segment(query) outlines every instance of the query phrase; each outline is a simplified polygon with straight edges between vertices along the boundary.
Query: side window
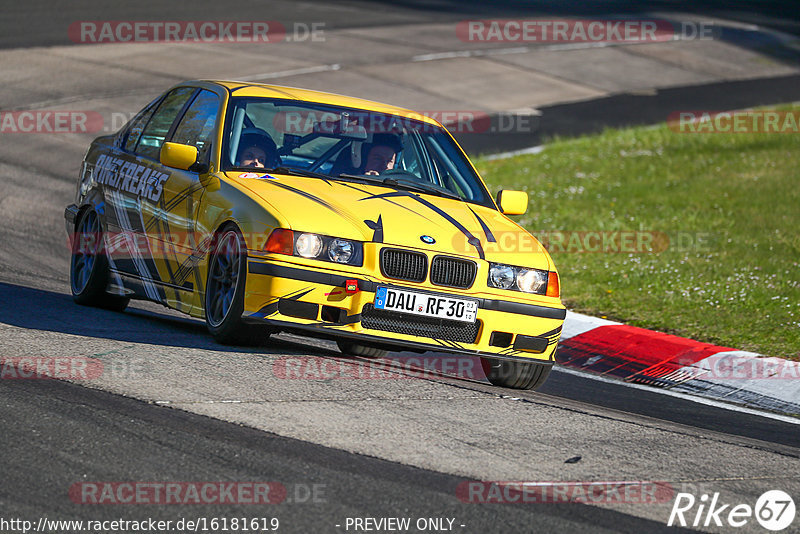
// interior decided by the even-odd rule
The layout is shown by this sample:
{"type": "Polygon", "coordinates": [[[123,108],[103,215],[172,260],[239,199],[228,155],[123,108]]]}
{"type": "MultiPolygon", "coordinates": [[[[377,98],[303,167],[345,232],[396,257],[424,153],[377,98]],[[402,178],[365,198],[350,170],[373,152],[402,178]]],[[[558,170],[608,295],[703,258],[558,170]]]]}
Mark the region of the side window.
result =
{"type": "Polygon", "coordinates": [[[135,150],[139,155],[157,160],[159,159],[160,149],[176,117],[194,92],[195,88],[182,87],[174,90],[167,95],[142,132],[135,150]]]}
{"type": "Polygon", "coordinates": [[[152,105],[143,111],[133,120],[127,133],[124,145],[124,150],[131,152],[135,149],[144,128],[151,117],[155,109],[155,105],[152,105]]]}
{"type": "Polygon", "coordinates": [[[456,159],[455,147],[451,144],[442,145],[441,141],[446,139],[443,134],[425,136],[425,144],[429,156],[443,187],[458,194],[466,200],[481,202],[483,195],[474,182],[464,175],[468,171],[462,159],[456,159]],[[462,165],[457,165],[460,161],[462,165]]]}
{"type": "Polygon", "coordinates": [[[184,115],[176,129],[171,141],[194,146],[198,148],[198,161],[206,161],[213,141],[217,115],[221,101],[218,96],[212,92],[205,90],[201,90],[184,115]]]}
{"type": "Polygon", "coordinates": [[[422,168],[422,161],[415,142],[412,135],[405,135],[403,138],[403,149],[400,155],[399,159],[396,163],[395,168],[401,169],[416,176],[419,180],[429,180],[426,175],[423,179],[423,173],[425,174],[422,168]]]}

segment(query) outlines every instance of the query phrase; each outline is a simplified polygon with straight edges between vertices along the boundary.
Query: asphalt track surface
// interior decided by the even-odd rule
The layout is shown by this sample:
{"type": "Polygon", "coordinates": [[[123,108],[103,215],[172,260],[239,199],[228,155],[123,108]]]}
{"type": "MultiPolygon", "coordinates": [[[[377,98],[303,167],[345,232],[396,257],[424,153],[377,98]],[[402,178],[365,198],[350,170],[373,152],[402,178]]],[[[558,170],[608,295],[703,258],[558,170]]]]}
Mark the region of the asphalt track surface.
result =
{"type": "MultiPolygon", "coordinates": [[[[74,168],[86,145],[82,139],[47,142],[48,154],[38,154],[28,139],[6,138],[0,152],[3,197],[0,212],[5,230],[0,242],[0,353],[4,356],[84,356],[98,358],[112,372],[92,381],[0,380],[0,446],[4,460],[0,469],[0,517],[67,519],[177,519],[183,517],[279,517],[284,532],[342,532],[347,517],[454,517],[457,532],[654,532],[665,530],[671,504],[466,504],[456,498],[456,487],[465,480],[580,481],[657,480],[696,494],[720,492],[727,502],[753,502],[763,491],[779,488],[800,497],[800,426],[790,423],[555,371],[541,391],[535,393],[496,389],[480,381],[448,378],[338,381],[280,380],[272,370],[279,358],[313,356],[350,366],[365,362],[342,357],[330,344],[284,336],[256,350],[215,345],[200,323],[148,304],[135,304],[123,314],[74,306],[68,294],[68,261],[61,213],[74,191],[74,168]],[[290,502],[268,506],[80,505],[67,496],[71,484],[88,481],[278,481],[288,488],[290,502]],[[318,488],[318,499],[304,500],[307,488],[318,488]]],[[[99,14],[93,2],[75,2],[64,12],[34,2],[4,7],[1,47],[14,48],[64,44],[64,26],[77,19],[142,19],[155,11],[164,19],[188,18],[186,4],[148,2],[119,6],[99,14]],[[37,32],[24,31],[32,13],[38,16],[37,32]]],[[[463,19],[468,14],[495,16],[532,12],[531,3],[506,2],[488,9],[485,3],[430,3],[405,4],[344,2],[337,5],[286,2],[271,4],[283,20],[311,11],[335,25],[347,26],[463,19]],[[339,6],[365,6],[358,18],[339,6]]],[[[798,23],[777,4],[765,3],[757,13],[728,2],[703,2],[680,7],[795,31],[798,23]]],[[[202,5],[203,19],[230,18],[231,6],[214,2],[202,5]]],[[[787,101],[790,81],[774,81],[775,91],[759,91],[759,99],[787,101]]],[[[563,3],[532,3],[538,11],[564,14],[563,3]]],[[[624,12],[634,9],[626,3],[609,2],[605,9],[624,12]]],[[[234,9],[258,9],[258,2],[239,2],[234,9]]],[[[753,521],[741,531],[763,532],[753,521]]],[[[567,6],[568,14],[583,10],[577,2],[567,6]]]]}

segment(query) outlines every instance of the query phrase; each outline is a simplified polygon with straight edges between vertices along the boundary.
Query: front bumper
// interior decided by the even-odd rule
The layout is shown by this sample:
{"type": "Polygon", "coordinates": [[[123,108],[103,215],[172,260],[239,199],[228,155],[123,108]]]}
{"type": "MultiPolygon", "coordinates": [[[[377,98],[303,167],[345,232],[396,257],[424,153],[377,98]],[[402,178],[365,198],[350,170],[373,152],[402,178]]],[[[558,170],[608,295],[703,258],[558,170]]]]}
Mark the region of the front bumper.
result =
{"type": "Polygon", "coordinates": [[[347,339],[368,345],[398,350],[431,351],[475,355],[517,360],[552,362],[566,312],[565,308],[548,306],[495,298],[486,294],[442,291],[440,287],[417,286],[366,275],[352,275],[333,270],[250,257],[248,264],[247,288],[243,318],[249,322],[265,323],[280,329],[334,339],[347,339]],[[377,286],[384,286],[477,300],[478,311],[476,324],[427,318],[414,315],[373,309],[377,286]],[[345,291],[346,281],[355,279],[358,283],[359,292],[350,294],[345,291]]]}

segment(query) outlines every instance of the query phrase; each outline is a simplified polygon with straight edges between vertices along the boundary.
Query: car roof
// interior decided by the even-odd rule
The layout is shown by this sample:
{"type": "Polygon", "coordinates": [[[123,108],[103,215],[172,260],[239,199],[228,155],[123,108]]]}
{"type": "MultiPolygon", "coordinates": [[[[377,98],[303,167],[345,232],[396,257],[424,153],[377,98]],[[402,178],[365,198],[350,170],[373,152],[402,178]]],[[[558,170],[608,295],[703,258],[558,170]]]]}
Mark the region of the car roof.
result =
{"type": "Polygon", "coordinates": [[[257,97],[286,99],[341,106],[381,113],[391,114],[411,118],[434,125],[441,126],[439,122],[426,114],[399,107],[364,99],[326,92],[300,88],[271,85],[248,82],[220,80],[202,80],[202,82],[215,84],[226,88],[232,96],[243,97],[257,97]]]}

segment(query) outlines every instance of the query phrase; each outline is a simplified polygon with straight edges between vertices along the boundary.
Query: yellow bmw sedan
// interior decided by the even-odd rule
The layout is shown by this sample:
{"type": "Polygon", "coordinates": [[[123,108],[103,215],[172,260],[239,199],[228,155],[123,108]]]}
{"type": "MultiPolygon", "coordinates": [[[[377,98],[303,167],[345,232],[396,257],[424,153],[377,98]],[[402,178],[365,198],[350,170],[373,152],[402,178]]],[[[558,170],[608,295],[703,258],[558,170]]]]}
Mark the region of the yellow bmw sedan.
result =
{"type": "Polygon", "coordinates": [[[535,239],[507,216],[525,213],[528,203],[527,193],[502,189],[493,197],[458,144],[438,121],[417,112],[366,100],[302,89],[224,81],[194,81],[177,84],[149,104],[116,134],[95,139],[84,158],[75,201],[64,212],[72,246],[70,284],[75,302],[122,311],[131,298],[151,300],[202,319],[219,343],[246,344],[265,342],[270,333],[284,331],[334,339],[345,354],[379,358],[389,350],[432,351],[480,357],[488,380],[498,386],[532,389],[542,385],[551,370],[565,314],[554,262],[535,239]]]}

